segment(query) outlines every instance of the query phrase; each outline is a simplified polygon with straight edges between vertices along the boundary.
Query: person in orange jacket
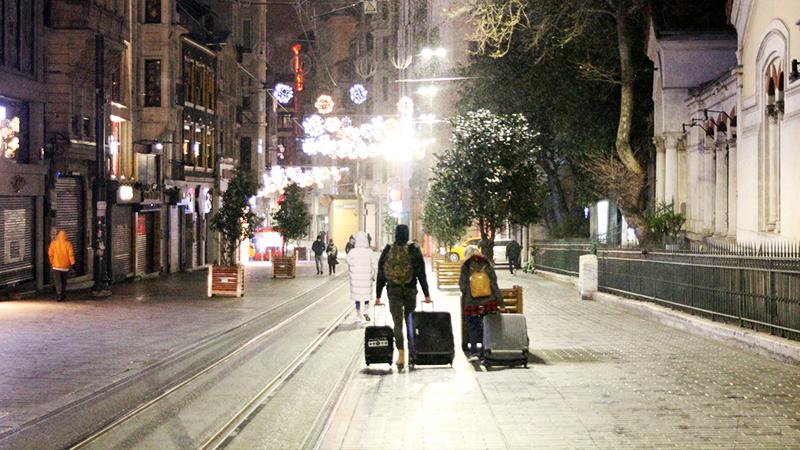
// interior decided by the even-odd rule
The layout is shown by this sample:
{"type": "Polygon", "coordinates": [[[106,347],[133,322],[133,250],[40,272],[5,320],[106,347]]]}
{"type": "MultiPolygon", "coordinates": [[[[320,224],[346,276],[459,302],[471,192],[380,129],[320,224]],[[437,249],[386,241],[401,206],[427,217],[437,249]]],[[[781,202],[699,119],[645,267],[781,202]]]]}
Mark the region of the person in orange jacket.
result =
{"type": "Polygon", "coordinates": [[[73,247],[67,236],[66,231],[62,229],[57,232],[56,239],[51,242],[48,250],[48,254],[56,289],[57,299],[60,302],[66,299],[65,293],[66,289],[68,272],[75,264],[75,260],[73,247]]]}

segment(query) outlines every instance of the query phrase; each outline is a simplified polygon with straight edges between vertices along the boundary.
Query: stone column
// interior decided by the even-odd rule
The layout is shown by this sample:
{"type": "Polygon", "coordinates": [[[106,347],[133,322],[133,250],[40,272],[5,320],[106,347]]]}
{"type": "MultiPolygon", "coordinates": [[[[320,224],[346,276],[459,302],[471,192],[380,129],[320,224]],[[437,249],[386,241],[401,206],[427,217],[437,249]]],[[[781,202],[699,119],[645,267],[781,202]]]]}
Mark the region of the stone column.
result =
{"type": "Polygon", "coordinates": [[[721,139],[716,142],[716,154],[715,195],[715,213],[714,234],[718,236],[724,236],[728,230],[728,182],[727,139],[721,139]]]}
{"type": "Polygon", "coordinates": [[[715,209],[715,189],[716,179],[715,156],[716,146],[713,140],[707,139],[703,148],[703,170],[701,175],[703,196],[703,201],[699,219],[702,224],[702,231],[707,234],[712,234],[715,229],[715,222],[716,218],[715,209]]]}
{"type": "Polygon", "coordinates": [[[768,231],[780,232],[780,174],[779,170],[780,164],[780,144],[779,121],[777,117],[773,115],[769,115],[767,119],[768,125],[768,146],[767,178],[768,182],[767,189],[767,227],[768,231]]]}
{"type": "Polygon", "coordinates": [[[731,138],[728,142],[728,184],[727,188],[728,214],[728,218],[727,222],[728,228],[727,233],[728,237],[736,237],[737,233],[737,204],[738,200],[737,179],[737,153],[736,138],[731,138]]]}
{"type": "Polygon", "coordinates": [[[685,197],[686,206],[687,230],[693,232],[700,232],[697,210],[702,202],[702,191],[700,183],[700,171],[702,163],[701,150],[701,145],[693,145],[686,148],[686,199],[685,197]]]}
{"type": "Polygon", "coordinates": [[[664,201],[667,203],[675,203],[677,208],[678,174],[678,146],[683,137],[683,133],[673,132],[663,133],[665,139],[664,174],[664,201]]]}
{"type": "Polygon", "coordinates": [[[665,138],[662,134],[654,137],[653,141],[656,148],[656,170],[655,193],[656,202],[665,202],[665,154],[666,150],[665,143],[665,138]]]}

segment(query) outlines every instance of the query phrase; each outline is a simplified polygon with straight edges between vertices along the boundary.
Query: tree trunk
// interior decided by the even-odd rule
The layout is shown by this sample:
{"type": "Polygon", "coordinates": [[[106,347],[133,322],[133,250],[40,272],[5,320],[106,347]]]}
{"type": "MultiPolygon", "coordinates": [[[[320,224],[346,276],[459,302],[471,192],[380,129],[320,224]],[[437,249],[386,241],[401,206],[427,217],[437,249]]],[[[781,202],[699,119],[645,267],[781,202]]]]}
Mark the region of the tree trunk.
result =
{"type": "Polygon", "coordinates": [[[564,193],[558,176],[557,169],[549,157],[540,157],[539,163],[547,177],[547,182],[550,193],[550,200],[552,208],[552,214],[555,227],[562,228],[566,222],[566,218],[569,214],[564,193]]]}
{"type": "Polygon", "coordinates": [[[627,169],[636,174],[642,174],[643,170],[635,156],[631,143],[631,125],[633,117],[635,72],[631,58],[630,33],[627,17],[628,0],[617,0],[616,18],[621,75],[621,87],[620,112],[615,145],[618,156],[627,169]]]}

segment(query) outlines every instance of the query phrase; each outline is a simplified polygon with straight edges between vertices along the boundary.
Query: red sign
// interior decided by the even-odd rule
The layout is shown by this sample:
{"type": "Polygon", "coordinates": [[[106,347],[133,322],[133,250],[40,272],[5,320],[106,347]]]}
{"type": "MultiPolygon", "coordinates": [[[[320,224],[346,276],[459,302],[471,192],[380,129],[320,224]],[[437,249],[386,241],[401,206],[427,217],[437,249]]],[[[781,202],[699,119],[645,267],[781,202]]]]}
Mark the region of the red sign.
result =
{"type": "Polygon", "coordinates": [[[141,215],[137,217],[137,222],[136,231],[138,236],[142,236],[146,234],[145,217],[146,216],[141,215]]]}

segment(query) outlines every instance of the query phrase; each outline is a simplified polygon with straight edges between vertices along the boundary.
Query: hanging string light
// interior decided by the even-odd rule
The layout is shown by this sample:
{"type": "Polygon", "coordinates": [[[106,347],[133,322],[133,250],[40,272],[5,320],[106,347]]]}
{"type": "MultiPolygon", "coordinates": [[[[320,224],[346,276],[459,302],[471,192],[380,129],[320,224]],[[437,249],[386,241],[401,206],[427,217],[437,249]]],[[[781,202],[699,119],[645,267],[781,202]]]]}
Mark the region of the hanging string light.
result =
{"type": "Polygon", "coordinates": [[[302,188],[306,188],[314,186],[318,188],[323,188],[326,182],[337,182],[341,180],[343,172],[347,172],[348,168],[328,167],[314,167],[308,168],[294,167],[272,166],[269,172],[263,175],[263,188],[259,194],[266,195],[282,192],[290,183],[295,183],[302,188]]]}

